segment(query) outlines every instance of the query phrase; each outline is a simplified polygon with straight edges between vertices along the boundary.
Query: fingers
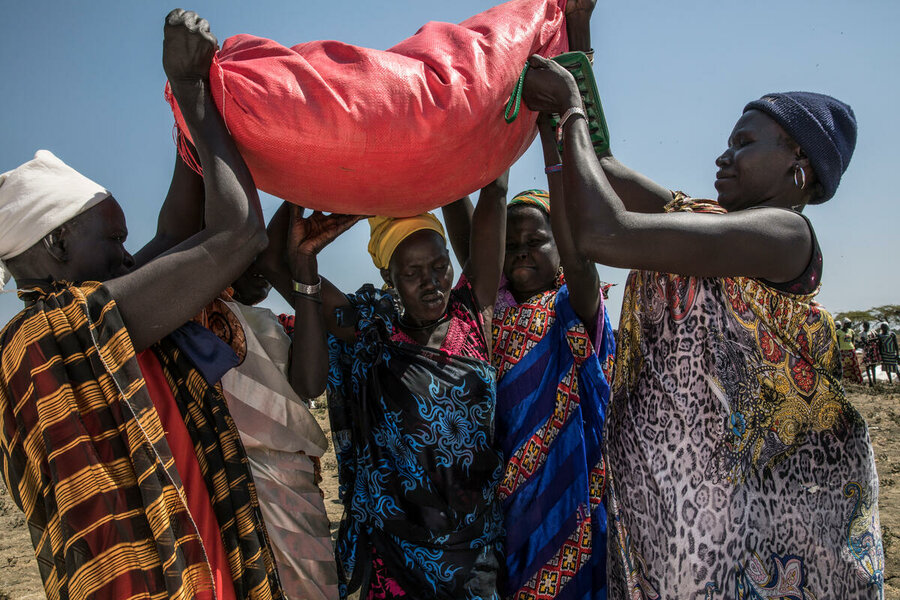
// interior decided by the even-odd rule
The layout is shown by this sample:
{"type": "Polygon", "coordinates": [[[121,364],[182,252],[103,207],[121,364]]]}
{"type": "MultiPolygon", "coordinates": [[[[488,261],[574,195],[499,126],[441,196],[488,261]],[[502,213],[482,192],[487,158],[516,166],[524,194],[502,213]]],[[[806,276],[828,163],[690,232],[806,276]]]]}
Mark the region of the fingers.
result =
{"type": "Polygon", "coordinates": [[[166,25],[171,26],[178,25],[181,21],[182,16],[185,12],[182,8],[176,8],[169,12],[166,18],[166,25]]]}
{"type": "Polygon", "coordinates": [[[295,219],[301,217],[302,217],[304,209],[300,206],[295,204],[290,204],[289,208],[289,212],[291,219],[295,219]]]}
{"type": "Polygon", "coordinates": [[[192,11],[186,11],[177,7],[169,13],[166,18],[166,27],[183,27],[192,33],[207,34],[203,37],[209,36],[213,41],[216,37],[211,33],[209,22],[205,19],[201,18],[198,14],[192,11]]]}
{"type": "Polygon", "coordinates": [[[534,54],[529,57],[528,62],[530,67],[539,69],[546,68],[550,68],[552,61],[541,56],[536,54],[534,54]]]}

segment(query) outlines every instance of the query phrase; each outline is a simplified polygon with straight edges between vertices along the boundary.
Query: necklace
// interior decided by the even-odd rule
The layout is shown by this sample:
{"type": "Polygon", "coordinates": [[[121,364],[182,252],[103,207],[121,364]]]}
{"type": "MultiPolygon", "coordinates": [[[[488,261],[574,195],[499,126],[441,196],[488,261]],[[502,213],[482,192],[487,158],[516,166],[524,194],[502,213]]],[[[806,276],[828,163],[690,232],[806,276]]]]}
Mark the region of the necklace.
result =
{"type": "Polygon", "coordinates": [[[422,325],[417,325],[409,324],[405,319],[405,313],[399,317],[399,324],[404,328],[411,331],[421,331],[433,328],[449,320],[450,316],[447,312],[443,316],[436,320],[422,325]]]}

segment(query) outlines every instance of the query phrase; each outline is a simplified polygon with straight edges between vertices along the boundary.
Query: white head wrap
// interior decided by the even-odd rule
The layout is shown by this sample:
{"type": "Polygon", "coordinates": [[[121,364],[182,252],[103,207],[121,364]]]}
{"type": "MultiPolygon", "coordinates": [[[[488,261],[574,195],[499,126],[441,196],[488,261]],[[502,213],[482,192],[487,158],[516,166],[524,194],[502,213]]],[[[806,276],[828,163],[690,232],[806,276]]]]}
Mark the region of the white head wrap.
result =
{"type": "Polygon", "coordinates": [[[14,169],[0,175],[0,291],[12,276],[3,261],[17,256],[32,246],[61,225],[112,195],[108,190],[85,177],[64,163],[48,150],[37,150],[34,159],[14,169]]]}

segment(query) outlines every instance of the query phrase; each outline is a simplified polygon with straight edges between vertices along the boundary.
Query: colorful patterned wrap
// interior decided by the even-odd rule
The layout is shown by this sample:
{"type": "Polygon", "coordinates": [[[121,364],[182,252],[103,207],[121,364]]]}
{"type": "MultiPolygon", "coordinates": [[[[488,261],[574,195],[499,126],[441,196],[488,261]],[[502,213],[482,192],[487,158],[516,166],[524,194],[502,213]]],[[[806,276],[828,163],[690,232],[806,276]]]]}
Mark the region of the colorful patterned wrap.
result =
{"type": "MultiPolygon", "coordinates": [[[[882,598],[884,560],[878,509],[878,481],[866,423],[845,397],[833,318],[812,300],[818,285],[804,296],[779,292],[758,281],[741,277],[697,278],[639,270],[630,274],[625,292],[608,423],[610,598],[846,599],[882,598]]],[[[725,212],[714,202],[692,200],[679,194],[666,210],[725,212]]]]}
{"type": "MultiPolygon", "coordinates": [[[[115,302],[100,283],[73,285],[60,282],[19,292],[29,305],[6,326],[0,336],[0,456],[4,481],[13,500],[25,512],[47,597],[51,600],[71,598],[188,599],[208,597],[213,588],[209,566],[195,525],[188,511],[181,482],[157,412],[148,393],[129,336],[115,302]]],[[[262,600],[283,598],[245,455],[224,398],[191,359],[193,349],[209,356],[209,346],[187,331],[194,344],[191,351],[174,342],[178,335],[165,338],[153,347],[195,447],[198,460],[218,522],[237,597],[262,600]]]]}
{"type": "MultiPolygon", "coordinates": [[[[391,341],[397,311],[392,297],[367,284],[350,298],[351,306],[338,312],[341,324],[357,326],[355,345],[329,338],[331,368],[328,385],[328,402],[339,469],[340,493],[344,508],[336,549],[342,598],[361,588],[361,597],[401,597],[449,600],[497,600],[496,583],[503,520],[496,494],[504,463],[494,445],[495,372],[489,362],[403,342],[391,341]]],[[[454,289],[448,309],[452,314],[466,312],[476,321],[470,286],[454,289]],[[471,303],[466,311],[455,304],[460,302],[471,303]]]]}
{"type": "Polygon", "coordinates": [[[500,491],[507,533],[505,548],[507,575],[504,596],[518,600],[569,598],[598,600],[606,598],[606,510],[602,501],[605,485],[605,468],[602,450],[603,429],[609,396],[608,371],[614,351],[613,332],[601,301],[596,348],[589,333],[570,305],[567,285],[563,285],[496,313],[493,326],[494,360],[499,373],[497,421],[497,436],[507,463],[500,491]]]}

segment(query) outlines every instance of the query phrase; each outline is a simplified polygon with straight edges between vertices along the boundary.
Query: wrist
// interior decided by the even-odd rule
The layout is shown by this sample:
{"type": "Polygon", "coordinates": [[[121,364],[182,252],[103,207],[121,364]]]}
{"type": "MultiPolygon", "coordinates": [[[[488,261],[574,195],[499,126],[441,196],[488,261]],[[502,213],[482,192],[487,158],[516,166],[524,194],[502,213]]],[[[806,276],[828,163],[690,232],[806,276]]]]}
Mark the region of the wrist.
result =
{"type": "Polygon", "coordinates": [[[208,89],[209,80],[208,77],[190,76],[185,76],[181,77],[168,77],[168,81],[173,94],[188,93],[201,93],[208,89]]]}
{"type": "Polygon", "coordinates": [[[319,280],[317,265],[317,257],[313,254],[302,253],[295,256],[291,262],[290,268],[291,278],[298,283],[309,285],[315,285],[319,280]]]}
{"type": "Polygon", "coordinates": [[[316,282],[313,284],[309,284],[293,280],[292,283],[292,292],[294,296],[319,297],[321,294],[322,280],[318,276],[316,282]]]}
{"type": "Polygon", "coordinates": [[[588,52],[591,48],[590,20],[592,11],[582,9],[578,9],[567,15],[567,34],[570,51],[577,51],[588,52]]]}

